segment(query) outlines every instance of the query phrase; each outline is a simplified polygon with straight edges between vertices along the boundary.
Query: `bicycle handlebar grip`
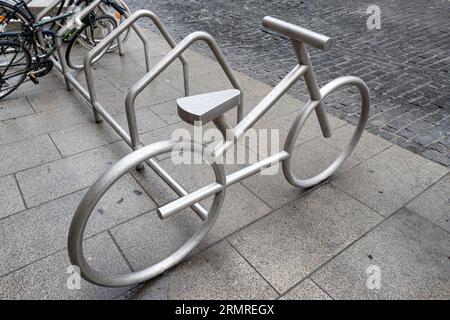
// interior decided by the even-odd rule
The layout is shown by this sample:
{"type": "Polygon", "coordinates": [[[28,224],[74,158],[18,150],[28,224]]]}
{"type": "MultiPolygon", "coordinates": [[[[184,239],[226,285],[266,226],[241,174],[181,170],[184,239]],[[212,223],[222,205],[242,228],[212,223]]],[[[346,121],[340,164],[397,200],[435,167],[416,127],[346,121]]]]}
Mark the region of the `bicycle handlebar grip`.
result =
{"type": "Polygon", "coordinates": [[[331,48],[333,43],[332,39],[326,36],[296,25],[287,22],[270,16],[264,17],[262,22],[263,26],[271,30],[286,36],[292,39],[305,43],[319,49],[326,51],[331,48]]]}

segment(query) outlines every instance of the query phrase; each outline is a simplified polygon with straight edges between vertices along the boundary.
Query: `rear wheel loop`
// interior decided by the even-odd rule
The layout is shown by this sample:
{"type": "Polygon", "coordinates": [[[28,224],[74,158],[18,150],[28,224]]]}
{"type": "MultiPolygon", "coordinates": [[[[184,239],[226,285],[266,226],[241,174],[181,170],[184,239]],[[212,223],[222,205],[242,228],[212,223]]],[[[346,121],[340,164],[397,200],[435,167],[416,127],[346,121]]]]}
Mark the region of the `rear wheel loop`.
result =
{"type": "MultiPolygon", "coordinates": [[[[126,156],[120,160],[103,174],[94,184],[85,195],[75,213],[69,229],[68,242],[68,250],[71,263],[79,267],[83,278],[95,284],[108,287],[117,287],[137,284],[148,280],[158,275],[179,263],[195,248],[206,235],[212,227],[217,219],[221,209],[225,195],[225,188],[214,194],[212,204],[209,210],[206,220],[201,223],[193,235],[180,247],[174,252],[162,260],[150,266],[138,271],[126,274],[114,275],[103,273],[91,267],[85,258],[83,246],[83,237],[87,223],[91,215],[97,204],[106,192],[124,175],[131,171],[138,165],[160,154],[171,152],[178,143],[171,141],[163,141],[146,146],[139,149],[126,156]]],[[[225,184],[225,173],[222,165],[211,162],[217,182],[225,184]]],[[[203,151],[203,146],[197,144],[195,152],[203,151]]]]}

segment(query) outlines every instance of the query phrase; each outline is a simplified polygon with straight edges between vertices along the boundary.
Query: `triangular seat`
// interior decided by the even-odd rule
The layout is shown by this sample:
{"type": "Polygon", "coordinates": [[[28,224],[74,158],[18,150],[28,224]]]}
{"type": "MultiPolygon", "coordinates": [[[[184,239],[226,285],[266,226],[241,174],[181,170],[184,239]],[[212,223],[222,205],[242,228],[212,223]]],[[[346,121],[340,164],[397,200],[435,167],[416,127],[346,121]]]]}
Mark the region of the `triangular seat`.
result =
{"type": "Polygon", "coordinates": [[[178,113],[182,120],[188,123],[192,124],[196,121],[199,121],[205,124],[219,117],[219,116],[240,104],[240,91],[236,89],[229,89],[226,90],[191,96],[181,98],[177,99],[178,113]]]}

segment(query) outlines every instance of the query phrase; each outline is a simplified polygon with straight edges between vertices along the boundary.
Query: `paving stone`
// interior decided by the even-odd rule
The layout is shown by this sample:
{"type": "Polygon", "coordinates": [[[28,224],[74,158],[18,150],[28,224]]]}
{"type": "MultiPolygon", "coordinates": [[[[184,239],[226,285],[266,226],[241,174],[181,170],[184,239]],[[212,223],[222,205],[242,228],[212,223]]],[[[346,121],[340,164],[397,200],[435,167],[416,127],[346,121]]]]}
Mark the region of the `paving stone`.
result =
{"type": "Polygon", "coordinates": [[[334,298],[339,299],[448,299],[450,295],[450,261],[448,257],[450,253],[450,235],[418,215],[406,209],[401,209],[400,211],[385,221],[371,232],[334,259],[313,275],[313,280],[317,283],[334,298]],[[367,285],[369,274],[373,274],[368,266],[378,266],[380,271],[380,289],[368,289],[367,285]]]}
{"type": "Polygon", "coordinates": [[[62,109],[56,109],[34,114],[32,114],[15,119],[8,120],[0,123],[0,135],[2,138],[0,145],[8,144],[53,131],[74,126],[91,120],[93,116],[92,111],[84,106],[76,106],[62,109]]]}
{"type": "Polygon", "coordinates": [[[65,157],[91,149],[116,141],[120,141],[120,136],[104,121],[100,123],[95,123],[95,121],[91,121],[79,125],[64,129],[51,132],[50,135],[64,157],[65,157]]]}
{"type": "Polygon", "coordinates": [[[61,158],[57,150],[48,135],[42,135],[40,136],[21,141],[16,143],[0,146],[0,176],[2,176],[36,166],[61,158]]]}
{"type": "MultiPolygon", "coordinates": [[[[132,220],[113,229],[112,232],[118,243],[134,268],[140,269],[158,261],[172,253],[191,237],[200,225],[201,221],[195,213],[188,208],[165,220],[160,219],[154,211],[132,220]],[[146,248],[147,254],[143,254],[142,248],[146,248]]],[[[227,236],[270,212],[272,210],[239,184],[227,188],[225,200],[218,219],[211,230],[196,250],[197,251],[227,236]]],[[[202,204],[208,209],[210,208],[210,200],[202,204]]],[[[155,183],[152,188],[158,188],[161,184],[155,183]]]]}
{"type": "Polygon", "coordinates": [[[419,156],[395,146],[385,150],[367,161],[360,164],[332,181],[333,184],[383,215],[388,216],[396,211],[422,192],[429,186],[438,180],[448,172],[446,168],[440,165],[430,162],[419,156]]]}
{"type": "Polygon", "coordinates": [[[41,112],[50,110],[58,108],[64,108],[68,106],[78,106],[84,102],[81,98],[76,95],[70,93],[65,89],[58,90],[47,92],[42,92],[26,96],[36,112],[41,112]]]}
{"type": "Polygon", "coordinates": [[[437,225],[450,232],[450,213],[446,212],[448,213],[444,214],[440,219],[439,218],[436,222],[437,225]]]}
{"type": "MultiPolygon", "coordinates": [[[[143,133],[157,129],[161,127],[166,126],[166,123],[152,111],[148,108],[144,108],[136,111],[136,120],[139,133],[143,133]]],[[[121,114],[116,116],[117,121],[126,132],[129,132],[127,119],[126,114],[121,114]]]]}
{"type": "Polygon", "coordinates": [[[0,219],[25,209],[25,207],[22,199],[16,182],[14,176],[11,175],[0,178],[0,196],[1,200],[0,205],[0,219]]]}
{"type": "Polygon", "coordinates": [[[280,299],[283,300],[330,300],[330,297],[312,281],[310,279],[306,279],[295,287],[280,299]]]}
{"type": "Polygon", "coordinates": [[[19,98],[38,93],[54,91],[56,89],[61,89],[65,88],[65,83],[61,74],[57,74],[56,72],[47,75],[41,79],[39,85],[36,85],[30,81],[24,83],[14,92],[7,98],[19,98]]]}
{"type": "MultiPolygon", "coordinates": [[[[281,166],[277,175],[256,175],[243,180],[243,184],[274,209],[280,208],[287,203],[302,196],[307,190],[297,188],[288,183],[283,174],[281,166]]],[[[292,164],[294,173],[303,178],[311,177],[323,170],[338,156],[339,151],[328,145],[314,139],[297,146],[294,151],[292,164]]],[[[350,156],[336,174],[340,174],[358,163],[350,156]]]]}
{"type": "MultiPolygon", "coordinates": [[[[118,296],[129,288],[106,288],[91,284],[83,279],[79,290],[73,289],[68,289],[67,282],[70,275],[66,270],[70,265],[67,252],[65,249],[54,254],[0,278],[0,286],[6,290],[0,290],[0,297],[3,299],[45,300],[50,299],[54,300],[67,299],[111,299],[118,296]]],[[[118,274],[129,272],[128,267],[107,233],[102,233],[85,241],[86,256],[92,266],[103,271],[118,274]]]]}
{"type": "Polygon", "coordinates": [[[450,176],[448,173],[444,178],[439,181],[421,194],[411,202],[407,206],[407,208],[422,216],[426,218],[432,222],[435,222],[446,216],[450,215],[450,176]]]}
{"type": "Polygon", "coordinates": [[[167,123],[170,124],[178,123],[178,122],[182,121],[178,115],[176,102],[172,101],[169,101],[157,104],[156,104],[149,107],[151,110],[167,123]]]}
{"type": "MultiPolygon", "coordinates": [[[[308,118],[300,132],[299,135],[297,144],[306,141],[319,137],[322,137],[322,133],[317,117],[315,113],[313,113],[308,118]]],[[[292,126],[295,119],[299,112],[294,112],[294,113],[278,118],[269,122],[269,123],[273,123],[282,128],[287,134],[292,126]]],[[[333,116],[328,115],[330,127],[334,132],[335,129],[345,125],[345,122],[333,116]]],[[[322,141],[327,142],[326,138],[322,141]]],[[[283,145],[283,143],[280,144],[283,145]]]]}
{"type": "MultiPolygon", "coordinates": [[[[67,245],[67,234],[72,217],[86,190],[77,192],[9,217],[0,221],[0,240],[2,244],[0,248],[0,269],[2,275],[20,268],[45,257],[62,249],[67,245]]],[[[100,201],[96,207],[88,224],[86,232],[87,237],[91,236],[154,208],[154,204],[145,194],[136,182],[129,175],[120,179],[100,201]]]]}
{"type": "Polygon", "coordinates": [[[139,288],[133,298],[138,299],[172,299],[176,300],[191,299],[228,299],[232,300],[237,299],[274,299],[278,295],[227,242],[222,242],[200,255],[192,258],[187,262],[173,269],[163,276],[158,278],[139,288]]]}
{"type": "MultiPolygon", "coordinates": [[[[359,161],[364,161],[393,145],[389,142],[365,131],[364,132],[358,144],[353,151],[351,157],[359,161]]],[[[333,136],[329,139],[324,139],[320,140],[342,151],[348,143],[352,136],[355,129],[355,126],[348,124],[333,131],[333,136]]]]}
{"type": "Polygon", "coordinates": [[[0,121],[8,120],[9,119],[18,117],[29,114],[34,112],[29,103],[27,99],[23,98],[17,99],[2,99],[0,107],[0,121]]]}
{"type": "Polygon", "coordinates": [[[296,201],[242,230],[231,237],[231,243],[262,276],[266,279],[281,293],[287,290],[365,233],[377,223],[382,220],[378,214],[347,195],[329,185],[325,185],[296,201]]]}
{"type": "Polygon", "coordinates": [[[45,202],[84,188],[89,186],[110,166],[125,155],[123,143],[121,149],[118,144],[113,144],[79,154],[21,172],[17,174],[17,178],[23,192],[25,200],[30,207],[38,205],[45,202]]]}

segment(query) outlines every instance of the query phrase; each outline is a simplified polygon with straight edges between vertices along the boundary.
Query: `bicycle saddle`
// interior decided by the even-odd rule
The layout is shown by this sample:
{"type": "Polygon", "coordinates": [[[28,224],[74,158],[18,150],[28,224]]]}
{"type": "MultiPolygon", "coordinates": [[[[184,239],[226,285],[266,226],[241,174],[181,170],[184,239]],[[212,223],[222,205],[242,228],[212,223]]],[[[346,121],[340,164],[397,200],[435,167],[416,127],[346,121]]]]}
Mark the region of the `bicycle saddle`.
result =
{"type": "Polygon", "coordinates": [[[240,102],[240,91],[236,89],[230,89],[226,90],[191,96],[181,98],[177,99],[178,114],[182,120],[192,125],[195,121],[199,121],[205,124],[219,117],[224,113],[237,106],[240,102]]]}

